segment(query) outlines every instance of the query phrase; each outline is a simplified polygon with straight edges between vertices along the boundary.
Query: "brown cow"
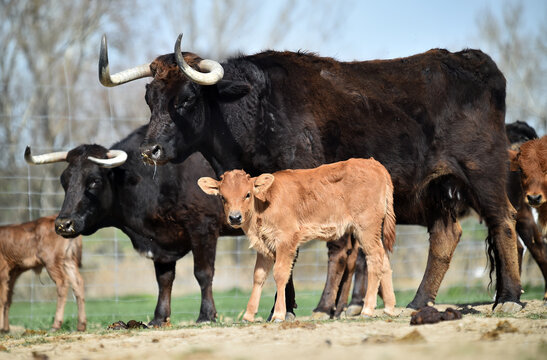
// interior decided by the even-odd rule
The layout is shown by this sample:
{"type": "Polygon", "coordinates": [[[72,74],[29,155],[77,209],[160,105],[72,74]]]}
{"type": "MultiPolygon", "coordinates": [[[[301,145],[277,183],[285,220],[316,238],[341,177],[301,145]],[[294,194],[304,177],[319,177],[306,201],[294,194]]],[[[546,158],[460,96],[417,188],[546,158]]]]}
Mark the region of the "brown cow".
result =
{"type": "Polygon", "coordinates": [[[86,331],[86,322],[84,292],[84,283],[78,269],[81,264],[82,244],[81,237],[66,239],[56,234],[54,223],[56,216],[48,216],[26,223],[15,225],[0,226],[0,323],[3,332],[9,332],[9,309],[11,304],[14,286],[17,279],[23,272],[31,269],[38,273],[45,267],[51,278],[56,284],[58,297],[56,310],[52,330],[59,330],[62,324],[68,289],[68,282],[72,286],[78,307],[78,331],[86,331]]]}
{"type": "Polygon", "coordinates": [[[389,173],[380,163],[372,159],[354,159],[321,166],[314,169],[285,170],[252,178],[242,170],[235,170],[224,173],[220,181],[210,178],[202,178],[197,182],[204,192],[210,195],[221,195],[228,223],[235,228],[242,228],[257,253],[252,293],[243,320],[252,321],[257,311],[263,284],[270,269],[274,264],[274,277],[278,291],[272,321],[284,321],[286,316],[285,295],[285,286],[289,278],[297,249],[302,243],[315,239],[336,241],[346,234],[351,233],[367,256],[368,284],[362,316],[371,316],[376,306],[376,298],[380,281],[384,292],[385,310],[386,314],[393,314],[395,303],[389,260],[385,250],[391,251],[395,240],[395,216],[393,208],[393,187],[389,173]]]}

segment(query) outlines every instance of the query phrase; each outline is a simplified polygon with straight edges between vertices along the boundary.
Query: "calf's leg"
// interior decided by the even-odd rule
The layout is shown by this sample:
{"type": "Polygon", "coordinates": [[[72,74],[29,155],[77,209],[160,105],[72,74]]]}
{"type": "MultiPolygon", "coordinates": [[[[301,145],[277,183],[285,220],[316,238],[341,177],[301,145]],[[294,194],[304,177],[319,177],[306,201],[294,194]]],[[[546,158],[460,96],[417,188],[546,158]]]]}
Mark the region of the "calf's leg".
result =
{"type": "Polygon", "coordinates": [[[390,261],[387,253],[384,253],[383,265],[381,278],[380,283],[380,291],[384,304],[384,313],[391,316],[395,316],[395,307],[396,301],[393,287],[392,274],[392,270],[390,265],[390,261]]]}
{"type": "Polygon", "coordinates": [[[52,330],[59,330],[63,322],[64,308],[65,308],[68,289],[67,276],[62,265],[59,263],[48,266],[46,264],[46,268],[51,278],[55,283],[57,288],[57,306],[53,324],[52,325],[52,330]]]}
{"type": "Polygon", "coordinates": [[[10,272],[7,265],[4,260],[0,258],[0,320],[1,332],[9,332],[9,314],[8,316],[9,308],[9,296],[10,288],[15,282],[10,281],[10,272]]]}
{"type": "Polygon", "coordinates": [[[290,276],[295,255],[295,253],[288,245],[284,244],[281,239],[276,249],[276,255],[274,267],[274,279],[276,283],[277,296],[274,313],[271,320],[277,322],[285,320],[286,313],[285,292],[285,288],[290,276]]]}
{"type": "MultiPolygon", "coordinates": [[[[250,298],[248,302],[245,314],[243,316],[242,320],[251,322],[254,321],[254,317],[258,310],[262,288],[270,270],[274,262],[274,260],[261,254],[257,252],[256,262],[255,264],[253,282],[253,286],[250,298]]],[[[278,296],[276,300],[276,306],[279,299],[279,290],[278,292],[278,296]]],[[[282,301],[285,301],[284,297],[282,301]]]]}
{"type": "MultiPolygon", "coordinates": [[[[547,245],[543,240],[538,227],[535,222],[531,211],[528,205],[522,205],[518,212],[517,217],[516,230],[520,237],[521,238],[539,267],[544,279],[545,291],[543,300],[547,302],[547,245]]],[[[519,268],[523,260],[519,259],[519,268]]]]}
{"type": "Polygon", "coordinates": [[[69,281],[75,295],[78,309],[78,320],[77,331],[86,331],[86,318],[85,305],[84,284],[83,279],[78,269],[78,263],[75,261],[67,261],[65,264],[65,270],[69,281]]]}

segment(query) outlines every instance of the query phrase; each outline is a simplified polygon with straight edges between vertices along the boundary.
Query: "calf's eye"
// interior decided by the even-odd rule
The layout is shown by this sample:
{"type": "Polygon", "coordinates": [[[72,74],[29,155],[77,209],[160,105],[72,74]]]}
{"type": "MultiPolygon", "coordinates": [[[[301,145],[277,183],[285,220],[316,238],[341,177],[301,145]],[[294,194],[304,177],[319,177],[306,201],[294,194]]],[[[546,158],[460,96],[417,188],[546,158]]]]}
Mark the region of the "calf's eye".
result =
{"type": "Polygon", "coordinates": [[[248,192],[245,197],[245,199],[249,199],[251,195],[250,192],[248,192]]]}

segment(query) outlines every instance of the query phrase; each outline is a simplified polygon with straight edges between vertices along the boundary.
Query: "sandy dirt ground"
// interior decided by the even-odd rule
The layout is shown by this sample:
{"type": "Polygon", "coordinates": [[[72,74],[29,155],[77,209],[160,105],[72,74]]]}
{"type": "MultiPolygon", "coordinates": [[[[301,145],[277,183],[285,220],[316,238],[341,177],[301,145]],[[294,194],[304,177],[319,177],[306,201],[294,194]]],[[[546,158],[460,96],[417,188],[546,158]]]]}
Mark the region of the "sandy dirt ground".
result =
{"type": "MultiPolygon", "coordinates": [[[[461,307],[453,306],[465,312],[462,319],[418,326],[410,326],[410,310],[401,308],[399,316],[391,318],[380,316],[370,319],[346,319],[317,322],[310,321],[308,317],[300,317],[294,322],[277,323],[229,324],[225,323],[208,325],[180,324],[171,328],[146,330],[107,330],[89,333],[53,334],[21,336],[17,335],[0,337],[0,359],[196,359],[235,359],[288,360],[308,358],[316,360],[327,359],[359,358],[376,359],[482,359],[547,359],[547,308],[542,301],[529,301],[523,310],[515,314],[491,314],[490,305],[477,305],[461,307]]],[[[450,305],[437,305],[438,310],[443,310],[450,305]]]]}

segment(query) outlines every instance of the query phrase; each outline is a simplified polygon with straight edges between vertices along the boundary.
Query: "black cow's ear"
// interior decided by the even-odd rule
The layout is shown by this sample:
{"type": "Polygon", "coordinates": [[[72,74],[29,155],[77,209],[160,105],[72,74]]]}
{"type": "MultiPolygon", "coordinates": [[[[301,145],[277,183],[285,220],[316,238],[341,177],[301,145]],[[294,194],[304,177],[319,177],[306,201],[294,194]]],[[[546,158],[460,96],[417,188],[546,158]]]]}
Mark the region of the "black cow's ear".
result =
{"type": "Polygon", "coordinates": [[[246,95],[250,92],[251,86],[249,83],[243,81],[233,80],[221,80],[216,84],[220,98],[223,100],[236,100],[246,95]]]}

